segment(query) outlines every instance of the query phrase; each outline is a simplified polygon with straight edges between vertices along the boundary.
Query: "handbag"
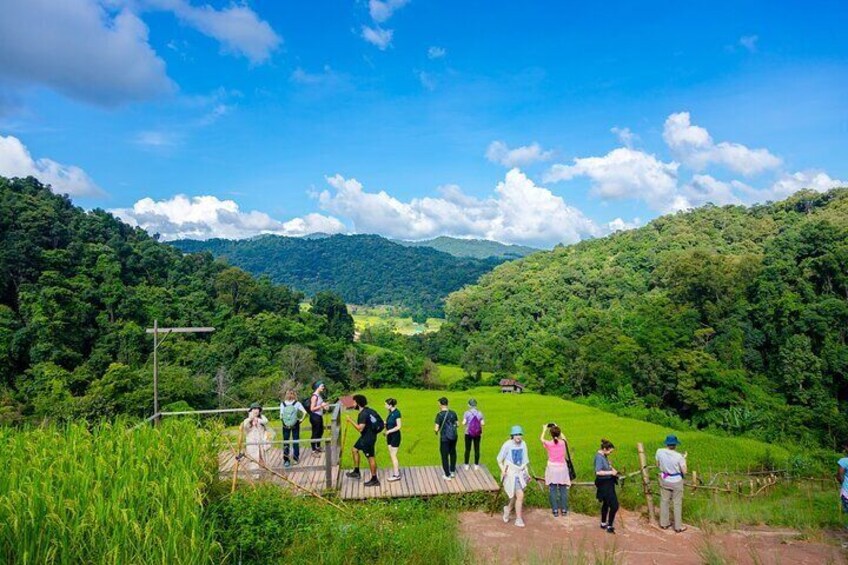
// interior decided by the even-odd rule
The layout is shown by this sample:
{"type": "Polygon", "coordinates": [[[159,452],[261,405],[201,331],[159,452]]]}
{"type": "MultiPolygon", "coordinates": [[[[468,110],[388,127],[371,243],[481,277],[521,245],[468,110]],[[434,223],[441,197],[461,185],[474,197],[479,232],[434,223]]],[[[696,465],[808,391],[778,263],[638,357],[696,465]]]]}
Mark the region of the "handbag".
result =
{"type": "Polygon", "coordinates": [[[567,441],[565,441],[566,453],[567,457],[566,458],[566,462],[570,479],[571,481],[575,480],[577,476],[570,454],[569,446],[567,441]]]}

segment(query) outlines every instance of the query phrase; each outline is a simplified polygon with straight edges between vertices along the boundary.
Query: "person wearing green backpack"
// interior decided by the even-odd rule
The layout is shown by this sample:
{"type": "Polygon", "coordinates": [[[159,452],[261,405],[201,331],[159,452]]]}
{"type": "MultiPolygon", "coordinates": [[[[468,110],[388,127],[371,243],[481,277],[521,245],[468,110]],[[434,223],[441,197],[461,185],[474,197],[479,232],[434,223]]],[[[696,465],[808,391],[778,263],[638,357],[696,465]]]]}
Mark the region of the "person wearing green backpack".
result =
{"type": "Polygon", "coordinates": [[[280,406],[280,417],[282,425],[283,438],[284,442],[290,441],[290,437],[294,442],[291,451],[289,443],[284,443],[284,450],[283,455],[284,463],[284,467],[289,468],[294,461],[295,465],[299,460],[300,454],[300,426],[302,422],[308,415],[308,413],[300,401],[298,401],[295,391],[290,389],[286,391],[284,399],[280,406]],[[293,459],[289,456],[293,452],[293,459]]]}

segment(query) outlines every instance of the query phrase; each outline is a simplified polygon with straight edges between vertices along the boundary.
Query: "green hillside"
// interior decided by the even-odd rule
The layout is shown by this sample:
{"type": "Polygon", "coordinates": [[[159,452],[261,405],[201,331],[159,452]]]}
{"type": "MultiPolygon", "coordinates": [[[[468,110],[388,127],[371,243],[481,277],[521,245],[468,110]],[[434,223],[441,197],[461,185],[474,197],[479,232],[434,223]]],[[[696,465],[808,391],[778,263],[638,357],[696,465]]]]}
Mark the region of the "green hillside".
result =
{"type": "Polygon", "coordinates": [[[228,403],[246,404],[269,389],[278,392],[286,378],[304,383],[319,377],[344,384],[349,376],[344,367],[345,352],[352,348],[353,321],[340,297],[325,292],[315,297],[310,312],[300,312],[301,294],[215,261],[208,253],[188,256],[101,210],[86,212],[33,179],[0,179],[0,424],[32,420],[109,419],[119,414],[150,415],[152,411],[152,338],[144,332],[157,320],[161,326],[215,326],[214,334],[172,336],[159,351],[161,406],[176,402],[199,408],[228,403]],[[298,371],[284,372],[286,360],[298,359],[298,371]]]}
{"type": "Polygon", "coordinates": [[[756,435],[765,439],[808,438],[833,446],[848,434],[848,267],[848,188],[823,193],[802,192],[783,202],[749,207],[709,207],[659,218],[642,228],[535,254],[499,267],[475,284],[451,295],[446,304],[448,323],[441,329],[484,370],[519,373],[541,392],[569,396],[595,395],[618,406],[670,411],[696,425],[756,435]]]}
{"type": "Polygon", "coordinates": [[[489,240],[455,238],[446,236],[441,236],[433,239],[418,241],[392,240],[401,245],[415,247],[429,247],[459,257],[468,257],[482,259],[493,257],[497,258],[512,259],[523,257],[539,250],[535,248],[512,244],[505,244],[489,240]]]}
{"type": "Polygon", "coordinates": [[[290,286],[309,295],[322,290],[331,290],[341,295],[347,303],[365,305],[389,304],[403,307],[421,321],[430,316],[438,317],[442,314],[443,300],[449,293],[475,281],[504,260],[495,258],[479,259],[453,256],[428,247],[408,247],[375,235],[336,235],[309,239],[276,236],[268,236],[236,241],[217,239],[204,241],[184,240],[171,243],[184,252],[207,251],[255,275],[268,275],[273,282],[290,286]]]}

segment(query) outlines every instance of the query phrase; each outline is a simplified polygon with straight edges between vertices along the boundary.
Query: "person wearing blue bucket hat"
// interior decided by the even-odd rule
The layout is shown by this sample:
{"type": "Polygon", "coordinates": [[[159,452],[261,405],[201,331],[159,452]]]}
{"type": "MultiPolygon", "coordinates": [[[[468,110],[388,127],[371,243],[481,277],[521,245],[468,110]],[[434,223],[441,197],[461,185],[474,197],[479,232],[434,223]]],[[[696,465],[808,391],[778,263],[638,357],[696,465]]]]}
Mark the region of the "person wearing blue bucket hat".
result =
{"type": "Polygon", "coordinates": [[[508,524],[513,507],[516,514],[515,526],[524,528],[523,511],[524,492],[529,481],[528,469],[529,465],[529,455],[526,443],[523,439],[523,428],[519,425],[512,425],[510,432],[510,438],[503,444],[497,457],[497,461],[501,471],[501,481],[503,488],[509,499],[508,503],[503,509],[503,521],[508,524]]]}
{"type": "Polygon", "coordinates": [[[684,490],[684,479],[687,471],[686,460],[687,453],[681,454],[677,448],[681,443],[675,434],[669,434],[664,441],[665,447],[657,450],[656,455],[656,463],[660,474],[659,478],[661,499],[660,500],[660,527],[664,529],[671,527],[669,512],[669,507],[673,502],[673,521],[674,531],[680,533],[687,529],[682,522],[682,509],[684,490]]]}

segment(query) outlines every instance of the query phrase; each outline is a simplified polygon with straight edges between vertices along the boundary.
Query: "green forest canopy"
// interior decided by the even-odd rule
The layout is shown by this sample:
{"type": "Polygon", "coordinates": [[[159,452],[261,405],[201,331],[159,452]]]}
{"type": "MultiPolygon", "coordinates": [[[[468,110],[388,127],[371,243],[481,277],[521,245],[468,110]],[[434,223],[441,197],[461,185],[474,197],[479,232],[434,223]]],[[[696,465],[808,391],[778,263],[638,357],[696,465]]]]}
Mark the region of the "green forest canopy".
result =
{"type": "Polygon", "coordinates": [[[656,219],[645,227],[537,254],[503,265],[481,278],[480,283],[450,295],[446,307],[448,322],[440,332],[438,348],[461,356],[466,369],[519,373],[540,391],[570,397],[595,395],[624,406],[639,406],[674,412],[697,426],[755,435],[765,439],[807,438],[832,444],[847,435],[846,414],[848,400],[848,188],[823,193],[803,191],[782,202],[752,206],[707,207],[656,219]]]}
{"type": "Polygon", "coordinates": [[[78,417],[96,419],[122,413],[142,416],[152,413],[151,338],[144,333],[156,318],[161,326],[215,326],[216,332],[202,336],[174,336],[160,351],[160,394],[163,406],[176,402],[196,408],[242,405],[255,400],[268,401],[279,399],[281,386],[301,386],[318,377],[339,389],[350,384],[410,383],[414,373],[405,357],[392,353],[370,355],[352,341],[353,321],[342,298],[328,292],[317,292],[308,312],[299,310],[302,294],[214,260],[210,253],[186,255],[101,210],[85,212],[34,179],[0,179],[0,423],[15,423],[29,418],[72,419],[78,417]]]}
{"type": "Polygon", "coordinates": [[[408,247],[376,235],[339,235],[311,238],[299,238],[268,235],[245,240],[210,239],[206,241],[182,240],[171,243],[184,252],[207,251],[255,275],[267,275],[275,283],[284,284],[310,295],[321,290],[331,290],[342,296],[348,304],[403,306],[419,321],[442,316],[444,298],[451,292],[476,281],[480,276],[505,260],[501,258],[478,259],[457,257],[428,247],[408,247]]]}

